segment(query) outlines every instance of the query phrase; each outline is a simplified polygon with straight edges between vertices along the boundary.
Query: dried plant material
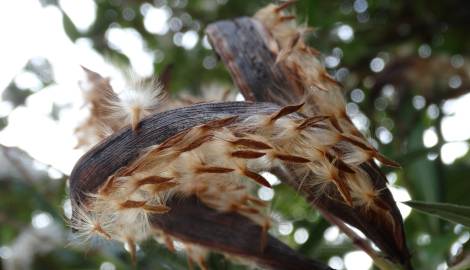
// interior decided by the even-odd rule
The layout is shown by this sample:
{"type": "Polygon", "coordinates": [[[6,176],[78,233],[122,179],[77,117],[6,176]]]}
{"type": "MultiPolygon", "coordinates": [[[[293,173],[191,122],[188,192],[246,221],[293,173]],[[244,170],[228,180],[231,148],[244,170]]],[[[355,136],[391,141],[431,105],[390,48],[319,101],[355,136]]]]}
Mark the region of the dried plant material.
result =
{"type": "Polygon", "coordinates": [[[132,129],[137,131],[139,123],[144,117],[168,107],[164,101],[165,96],[158,82],[154,79],[148,80],[131,78],[129,84],[126,89],[118,93],[112,88],[109,78],[105,78],[95,72],[83,67],[87,79],[80,83],[83,93],[85,101],[85,105],[89,107],[90,113],[88,118],[75,131],[78,139],[78,143],[77,147],[82,147],[87,148],[94,145],[114,132],[130,124],[132,129]]]}
{"type": "MultiPolygon", "coordinates": [[[[317,176],[322,175],[320,182],[334,183],[337,192],[317,193],[313,189],[313,194],[317,194],[316,202],[321,202],[322,207],[328,207],[328,198],[339,199],[335,193],[340,195],[340,199],[354,209],[358,209],[367,220],[379,219],[385,230],[392,235],[393,243],[388,243],[379,235],[369,235],[387,253],[395,254],[393,260],[397,260],[409,268],[409,254],[405,244],[401,217],[385,185],[384,177],[371,172],[375,166],[374,159],[387,166],[400,167],[397,163],[381,155],[358,131],[345,112],[346,103],[344,99],[341,86],[327,72],[318,57],[318,52],[305,44],[302,37],[308,31],[306,27],[298,26],[294,20],[286,20],[290,15],[285,12],[285,6],[292,3],[288,2],[280,6],[270,5],[258,11],[254,17],[260,21],[268,30],[278,45],[275,65],[281,65],[287,69],[286,75],[303,90],[303,96],[299,96],[304,103],[300,110],[301,114],[310,115],[312,120],[304,120],[299,129],[312,125],[319,127],[315,124],[322,120],[324,129],[333,132],[328,135],[330,139],[338,135],[337,140],[327,147],[313,144],[331,164],[319,165],[327,171],[312,170],[317,176]],[[321,116],[326,117],[314,119],[321,116]]],[[[313,183],[314,187],[323,190],[332,190],[324,187],[319,187],[317,183],[313,183]]],[[[372,228],[363,227],[362,229],[367,235],[372,228]]],[[[305,186],[313,186],[307,179],[305,186]]],[[[334,209],[330,209],[332,213],[336,213],[334,209]]],[[[347,216],[342,216],[349,222],[347,216]]]]}
{"type": "MultiPolygon", "coordinates": [[[[267,233],[271,223],[265,203],[254,197],[252,187],[258,185],[270,186],[268,181],[259,174],[287,156],[296,156],[276,147],[277,143],[265,139],[274,132],[278,137],[284,123],[294,127],[301,117],[291,114],[278,118],[275,122],[270,121],[271,116],[283,109],[271,104],[234,103],[202,104],[156,114],[144,120],[137,134],[129,127],[108,138],[84,156],[71,174],[71,196],[74,212],[72,226],[86,239],[94,235],[127,243],[137,243],[157,233],[168,239],[175,239],[189,245],[197,244],[205,249],[214,250],[236,256],[253,256],[257,260],[268,260],[262,256],[271,256],[272,246],[268,253],[264,253],[264,247],[275,243],[267,233]],[[227,217],[239,219],[243,216],[253,229],[260,230],[255,239],[251,236],[250,241],[257,242],[256,254],[247,253],[246,248],[220,247],[220,243],[200,243],[196,235],[188,237],[187,232],[172,231],[158,222],[166,223],[175,216],[182,215],[180,203],[174,201],[186,201],[194,197],[198,198],[198,204],[218,213],[227,213],[227,217]]],[[[204,265],[200,257],[191,259],[200,266],[204,265]]],[[[196,217],[202,220],[221,216],[213,215],[196,217]]],[[[300,264],[312,265],[309,260],[300,264]]],[[[326,269],[319,264],[318,269],[326,269]]]]}
{"type": "Polygon", "coordinates": [[[213,249],[228,253],[240,254],[244,251],[227,248],[214,248],[214,243],[195,235],[188,236],[188,232],[172,231],[168,225],[173,215],[178,216],[183,210],[174,204],[175,198],[187,201],[194,197],[212,212],[245,218],[249,224],[255,224],[260,233],[255,237],[259,244],[257,258],[264,255],[270,239],[267,232],[271,222],[265,205],[253,197],[252,188],[261,185],[270,188],[270,184],[260,173],[286,167],[295,176],[305,176],[298,188],[309,195],[310,200],[356,226],[367,234],[370,230],[362,225],[377,219],[386,233],[384,237],[372,235],[380,247],[406,264],[409,256],[405,246],[401,220],[385,184],[376,180],[382,178],[372,159],[380,160],[385,165],[398,165],[379,154],[359,133],[345,113],[345,103],[339,84],[327,74],[317,57],[318,53],[304,44],[302,37],[309,29],[296,26],[293,16],[284,14],[285,5],[280,6],[270,5],[257,13],[256,18],[260,19],[271,32],[277,44],[269,47],[277,56],[275,64],[286,69],[290,78],[303,93],[302,101],[281,107],[272,104],[254,103],[239,103],[203,104],[155,114],[141,121],[143,112],[151,113],[153,106],[140,106],[137,110],[119,98],[104,99],[114,108],[121,108],[111,115],[131,125],[131,129],[123,130],[108,138],[85,156],[77,165],[72,174],[71,194],[75,212],[73,226],[87,237],[94,234],[126,243],[136,243],[159,231],[167,239],[176,239],[188,244],[188,253],[197,250],[189,257],[202,268],[206,267],[203,258],[209,249],[213,249]],[[379,241],[392,238],[390,245],[379,241]],[[357,217],[364,218],[366,223],[357,222],[357,217]],[[191,249],[194,242],[202,248],[191,249]],[[103,161],[112,160],[112,164],[103,161]]]}
{"type": "MultiPolygon", "coordinates": [[[[409,252],[406,246],[402,219],[390,192],[386,187],[386,179],[374,162],[380,161],[383,165],[397,167],[397,163],[386,158],[373,148],[355,127],[347,115],[341,85],[328,74],[320,60],[318,51],[306,45],[303,38],[311,29],[296,23],[285,8],[294,2],[289,1],[280,5],[269,5],[257,12],[253,19],[247,18],[238,18],[233,21],[223,21],[210,25],[206,31],[213,47],[225,64],[246,99],[252,101],[272,102],[287,107],[297,104],[304,104],[297,112],[304,117],[295,123],[295,128],[286,128],[273,135],[283,140],[281,144],[305,151],[300,157],[310,160],[306,165],[308,170],[299,164],[278,163],[281,167],[273,167],[273,171],[280,176],[281,181],[288,183],[304,195],[313,206],[318,208],[324,213],[329,213],[360,230],[383,251],[384,255],[396,263],[403,264],[407,269],[411,269],[409,252]],[[308,127],[315,130],[306,142],[296,135],[298,131],[308,127]],[[238,53],[246,56],[238,59],[238,53]],[[255,69],[257,76],[252,76],[255,69]]],[[[281,118],[275,122],[285,120],[281,118]]]]}
{"type": "MultiPolygon", "coordinates": [[[[376,201],[372,184],[367,177],[359,178],[357,173],[367,176],[358,165],[366,160],[348,163],[336,152],[369,152],[370,148],[362,149],[334,129],[327,130],[310,125],[299,130],[299,123],[303,123],[310,118],[294,112],[301,106],[291,106],[276,109],[274,113],[223,117],[198,125],[193,126],[170,137],[160,144],[151,145],[134,161],[111,176],[97,194],[92,194],[93,198],[83,212],[89,212],[100,219],[99,224],[107,224],[105,233],[113,239],[127,239],[122,235],[123,228],[141,228],[141,232],[133,232],[135,243],[145,237],[149,231],[148,214],[162,214],[172,210],[166,206],[166,201],[175,196],[182,197],[196,196],[209,207],[221,212],[235,212],[248,218],[266,230],[271,222],[264,205],[253,199],[249,188],[254,185],[270,186],[269,182],[259,174],[282,164],[291,164],[301,172],[310,171],[317,177],[308,180],[305,185],[316,186],[321,190],[332,190],[342,196],[345,205],[352,207],[367,205],[373,208],[376,201]],[[317,149],[321,149],[335,158],[327,160],[317,149]],[[344,164],[349,170],[340,171],[334,164],[344,164]]],[[[368,154],[358,154],[359,157],[370,158],[368,154]]],[[[100,231],[91,230],[90,233],[104,234],[100,231]]],[[[159,118],[158,113],[151,118],[159,118]]],[[[87,222],[87,218],[78,222],[87,222]]],[[[94,223],[84,227],[92,227],[94,223]]]]}

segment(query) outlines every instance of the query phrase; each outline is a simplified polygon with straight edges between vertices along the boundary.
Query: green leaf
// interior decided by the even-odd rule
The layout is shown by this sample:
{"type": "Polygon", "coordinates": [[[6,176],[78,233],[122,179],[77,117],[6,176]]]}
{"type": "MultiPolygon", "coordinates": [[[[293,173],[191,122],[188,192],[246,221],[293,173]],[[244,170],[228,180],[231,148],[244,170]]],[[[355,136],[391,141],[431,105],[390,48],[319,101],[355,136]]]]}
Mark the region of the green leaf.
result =
{"type": "Polygon", "coordinates": [[[65,31],[67,35],[71,40],[75,42],[75,40],[79,38],[81,35],[77,28],[68,15],[64,12],[62,12],[63,16],[63,26],[65,31]]]}
{"type": "Polygon", "coordinates": [[[470,227],[470,206],[464,206],[460,205],[445,203],[433,203],[417,201],[409,201],[407,202],[403,202],[407,205],[421,212],[428,214],[456,223],[461,224],[465,226],[470,227]]]}

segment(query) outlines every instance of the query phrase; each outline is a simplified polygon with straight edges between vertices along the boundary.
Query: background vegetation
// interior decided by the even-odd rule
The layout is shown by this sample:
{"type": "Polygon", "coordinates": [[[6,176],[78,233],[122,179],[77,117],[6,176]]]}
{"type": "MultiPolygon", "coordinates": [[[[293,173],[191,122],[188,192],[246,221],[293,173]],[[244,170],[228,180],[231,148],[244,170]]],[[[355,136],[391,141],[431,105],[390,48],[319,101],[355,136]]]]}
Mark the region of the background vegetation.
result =
{"type": "MultiPolygon", "coordinates": [[[[327,1],[301,0],[293,8],[301,21],[315,28],[315,32],[307,36],[309,43],[323,53],[325,63],[332,75],[343,83],[348,101],[348,113],[359,127],[384,154],[400,162],[404,168],[397,170],[384,169],[399,200],[410,199],[433,202],[448,202],[470,206],[470,156],[468,152],[470,92],[470,37],[468,27],[470,23],[470,2],[453,0],[443,1],[373,1],[359,0],[327,1]]],[[[224,89],[232,87],[230,77],[204,39],[204,29],[210,22],[241,16],[250,16],[270,1],[200,0],[177,0],[133,1],[123,0],[95,1],[96,18],[88,28],[82,29],[67,9],[66,1],[40,0],[43,8],[58,7],[62,14],[63,29],[74,44],[85,44],[111,62],[122,67],[130,66],[143,75],[159,74],[171,93],[181,92],[197,93],[206,88],[224,89]],[[143,56],[135,55],[126,44],[141,40],[143,56]],[[139,57],[148,58],[146,62],[139,61],[139,57]]],[[[112,243],[89,245],[68,244],[71,239],[64,212],[68,210],[66,173],[34,160],[19,149],[2,146],[0,153],[0,245],[1,269],[131,269],[130,257],[122,246],[112,243]]],[[[272,232],[307,256],[327,262],[339,269],[366,269],[371,263],[359,253],[350,253],[356,250],[351,241],[324,220],[287,186],[276,185],[273,194],[265,190],[257,192],[261,197],[272,202],[273,217],[276,222],[272,232]]],[[[406,216],[405,226],[416,269],[444,269],[467,259],[469,234],[468,228],[409,210],[401,205],[406,216]]],[[[28,100],[50,86],[57,85],[54,75],[58,72],[47,57],[34,57],[19,71],[3,92],[2,97],[0,120],[0,131],[16,125],[9,112],[27,107],[28,100]],[[38,80],[34,87],[22,84],[18,77],[25,72],[38,80]]],[[[140,269],[187,269],[187,263],[183,254],[169,252],[152,239],[139,246],[138,263],[140,269]]],[[[212,254],[209,261],[210,269],[246,269],[212,254]]],[[[60,111],[71,105],[58,103],[51,96],[48,113],[53,121],[63,121],[60,111]]],[[[33,142],[35,137],[33,128],[28,135],[33,142]]]]}

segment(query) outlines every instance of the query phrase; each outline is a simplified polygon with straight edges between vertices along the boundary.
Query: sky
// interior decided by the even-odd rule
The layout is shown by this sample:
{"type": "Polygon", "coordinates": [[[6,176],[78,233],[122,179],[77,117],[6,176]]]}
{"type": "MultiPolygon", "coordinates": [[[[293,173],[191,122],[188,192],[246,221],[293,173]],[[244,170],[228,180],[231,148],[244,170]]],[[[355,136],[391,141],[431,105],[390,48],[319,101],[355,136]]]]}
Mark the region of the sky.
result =
{"type": "MultiPolygon", "coordinates": [[[[66,174],[69,174],[75,162],[84,152],[72,148],[77,144],[73,131],[79,121],[83,120],[88,112],[79,108],[84,104],[78,83],[85,76],[80,66],[88,67],[104,76],[112,77],[113,89],[123,89],[125,83],[121,72],[91,48],[91,42],[86,39],[80,39],[73,43],[67,36],[62,25],[62,15],[58,8],[53,6],[42,7],[39,0],[20,0],[18,1],[0,1],[0,37],[8,37],[3,39],[0,54],[0,95],[12,79],[19,86],[36,86],[40,83],[35,75],[29,72],[21,72],[28,60],[37,57],[44,57],[51,63],[56,84],[42,89],[28,98],[25,105],[12,110],[8,102],[0,102],[0,116],[9,115],[9,126],[0,133],[0,143],[9,146],[16,146],[22,148],[39,161],[49,164],[66,174]],[[48,115],[53,104],[65,107],[60,113],[59,121],[52,120],[48,115]],[[8,28],[7,25],[16,25],[8,28]]],[[[142,37],[133,29],[116,28],[108,29],[106,36],[109,46],[127,55],[136,74],[145,77],[153,74],[153,56],[144,47],[142,37]]],[[[59,0],[60,7],[67,13],[79,30],[85,30],[93,24],[96,16],[96,4],[91,0],[59,0]]],[[[150,32],[162,35],[168,31],[168,20],[171,10],[147,5],[141,11],[146,13],[144,23],[150,32]]],[[[195,31],[187,31],[180,36],[179,45],[187,49],[193,48],[200,39],[195,31]]]]}

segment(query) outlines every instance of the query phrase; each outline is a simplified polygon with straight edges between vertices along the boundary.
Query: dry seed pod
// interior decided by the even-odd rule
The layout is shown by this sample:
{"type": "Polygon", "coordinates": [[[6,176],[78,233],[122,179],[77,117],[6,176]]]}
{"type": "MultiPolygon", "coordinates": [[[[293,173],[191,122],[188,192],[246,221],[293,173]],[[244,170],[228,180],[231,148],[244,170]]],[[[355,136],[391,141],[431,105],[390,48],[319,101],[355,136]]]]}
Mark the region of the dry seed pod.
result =
{"type": "MultiPolygon", "coordinates": [[[[263,213],[263,205],[250,198],[249,191],[246,186],[254,183],[270,187],[269,182],[259,174],[264,171],[269,171],[279,166],[284,166],[302,174],[309,171],[312,176],[304,185],[318,191],[327,190],[326,194],[344,198],[343,207],[358,207],[371,204],[368,196],[355,196],[355,191],[364,192],[359,187],[369,187],[366,191],[373,195],[373,188],[366,178],[353,178],[357,175],[367,175],[358,164],[347,164],[349,171],[343,170],[331,160],[324,157],[319,148],[327,152],[336,149],[347,152],[362,151],[355,144],[343,139],[336,130],[327,130],[313,126],[298,130],[298,126],[310,118],[295,113],[302,105],[279,107],[266,103],[236,103],[202,104],[156,114],[142,122],[138,133],[127,130],[117,133],[93,149],[80,160],[71,176],[71,193],[76,215],[73,226],[85,233],[93,233],[116,240],[135,243],[148,237],[151,230],[165,230],[156,226],[152,220],[160,220],[173,213],[173,198],[182,196],[188,198],[195,196],[214,211],[237,214],[245,217],[259,228],[258,244],[261,254],[270,241],[264,236],[270,224],[269,218],[263,213]],[[268,148],[262,151],[250,149],[250,138],[256,138],[255,148],[268,148]],[[354,181],[362,181],[361,185],[356,185],[354,181]],[[245,142],[240,145],[232,142],[245,142]]],[[[222,248],[208,246],[213,249],[230,252],[222,248]]],[[[171,237],[181,238],[170,233],[171,237]]]]}
{"type": "Polygon", "coordinates": [[[332,164],[309,164],[311,171],[305,181],[301,182],[297,179],[304,179],[305,172],[289,165],[282,169],[274,169],[282,175],[281,179],[291,185],[297,190],[301,190],[306,198],[316,207],[328,212],[359,229],[383,251],[388,258],[411,269],[409,252],[406,246],[402,218],[390,193],[386,186],[386,179],[372,159],[377,159],[386,165],[398,165],[386,159],[370,146],[345,113],[345,102],[340,85],[328,75],[317,56],[318,52],[304,43],[301,37],[306,30],[297,26],[290,16],[288,21],[284,9],[294,1],[290,1],[280,6],[270,5],[257,12],[255,20],[248,18],[240,18],[233,21],[220,21],[209,26],[206,31],[213,47],[227,66],[234,80],[247,100],[273,102],[282,106],[303,103],[300,113],[311,117],[320,116],[328,117],[328,122],[315,126],[318,130],[323,128],[324,136],[319,136],[319,130],[316,137],[328,142],[328,147],[322,146],[319,141],[310,145],[297,142],[297,147],[301,146],[305,148],[314,146],[318,154],[309,153],[318,160],[328,160],[332,164]]]}
{"type": "MultiPolygon", "coordinates": [[[[93,234],[133,244],[157,232],[162,233],[169,239],[175,239],[203,249],[208,249],[251,260],[262,266],[274,269],[330,269],[323,264],[303,258],[273,237],[266,234],[266,219],[261,211],[262,204],[251,198],[236,177],[216,176],[220,174],[233,174],[224,166],[210,164],[212,151],[222,144],[237,148],[252,147],[258,150],[276,145],[275,141],[264,142],[262,134],[253,134],[260,123],[269,123],[264,132],[274,138],[280,135],[282,125],[298,126],[292,122],[302,121],[300,116],[283,117],[272,124],[270,120],[282,108],[266,103],[240,103],[202,104],[156,114],[142,121],[138,134],[129,128],[119,131],[92,149],[79,160],[71,175],[70,184],[73,215],[72,226],[87,236],[93,234]],[[187,151],[181,151],[198,139],[192,135],[206,135],[212,133],[211,139],[187,151]],[[218,188],[214,193],[209,185],[198,185],[208,181],[218,188]],[[239,202],[236,207],[225,209],[226,203],[239,202]],[[198,176],[198,169],[203,160],[205,170],[198,176]],[[245,133],[247,137],[237,138],[234,131],[238,134],[245,133]],[[232,116],[237,116],[237,122],[227,121],[232,116]],[[170,177],[164,173],[176,174],[170,177]],[[170,182],[175,184],[162,187],[170,182]],[[222,188],[225,193],[218,194],[222,188]]],[[[264,161],[251,164],[252,159],[243,162],[235,161],[232,165],[239,176],[248,170],[260,171],[274,162],[264,161]]],[[[203,268],[204,264],[199,251],[197,257],[192,259],[203,268]]],[[[237,159],[230,156],[226,158],[237,159]]]]}

